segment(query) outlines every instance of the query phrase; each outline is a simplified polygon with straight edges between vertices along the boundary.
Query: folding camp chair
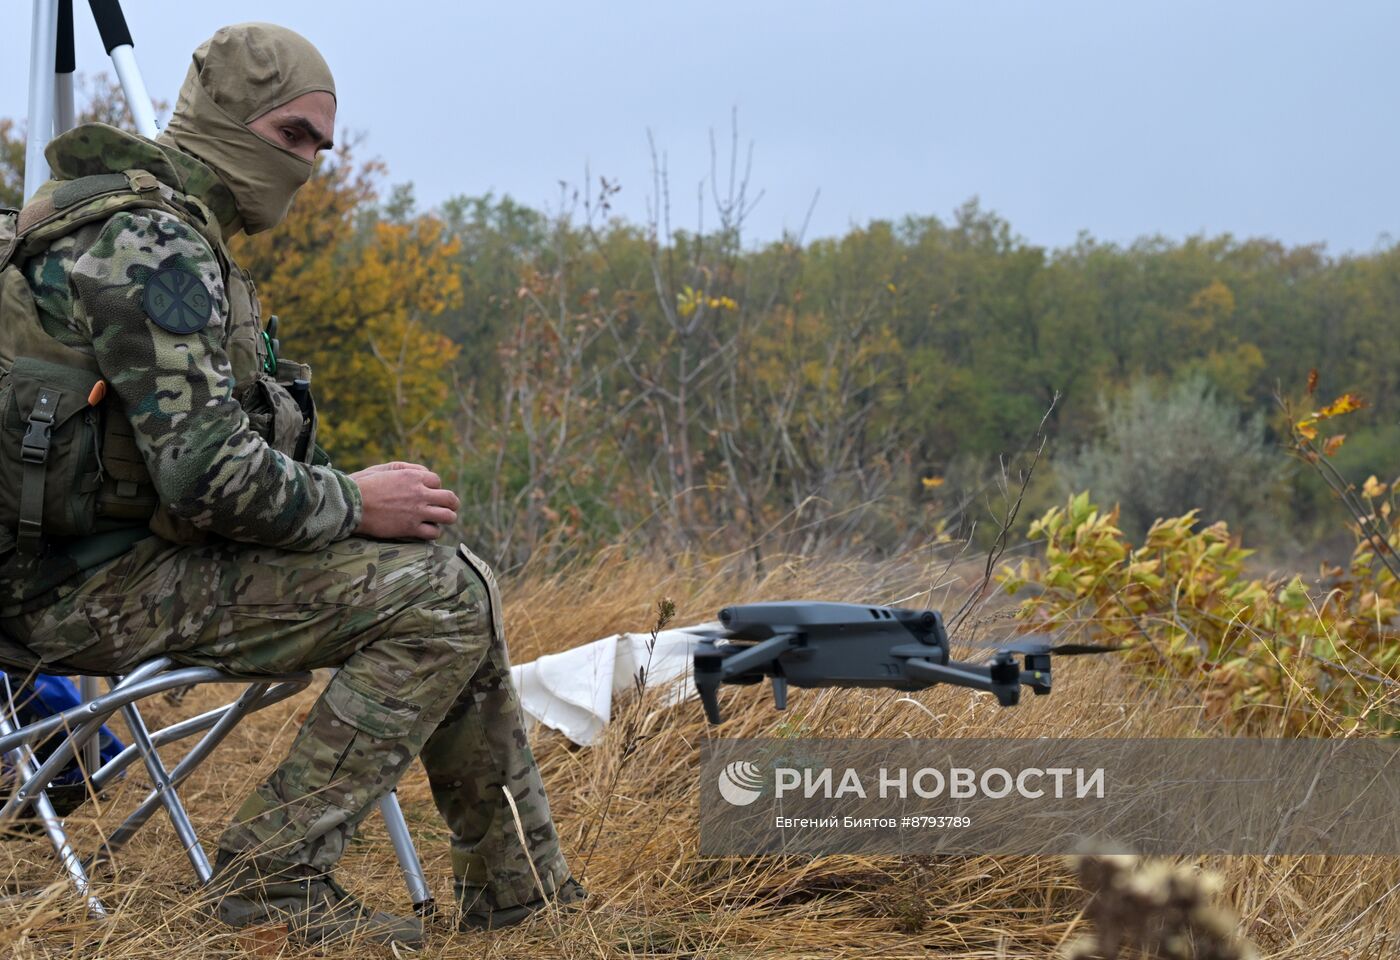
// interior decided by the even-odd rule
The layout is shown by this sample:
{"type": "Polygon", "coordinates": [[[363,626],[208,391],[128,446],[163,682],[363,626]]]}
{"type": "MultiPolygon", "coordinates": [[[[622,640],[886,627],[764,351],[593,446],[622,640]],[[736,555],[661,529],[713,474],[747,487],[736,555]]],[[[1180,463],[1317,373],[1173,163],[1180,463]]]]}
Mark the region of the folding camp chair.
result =
{"type": "MultiPolygon", "coordinates": [[[[107,677],[109,691],[63,712],[26,724],[19,722],[12,685],[7,678],[0,703],[0,754],[8,759],[15,785],[8,799],[0,808],[0,826],[30,808],[50,840],[71,884],[96,918],[108,913],[89,885],[89,871],[96,860],[112,857],[163,806],[201,885],[210,881],[213,869],[176,790],[245,716],[299,692],[312,681],[309,673],[259,677],[239,676],[208,667],[177,666],[170,658],[160,657],[142,663],[125,675],[107,677]],[[45,789],[53,778],[98,735],[104,723],[120,713],[131,735],[131,745],[97,769],[83,769],[91,791],[99,792],[140,757],[154,788],[89,858],[78,857],[45,789]],[[143,719],[137,702],[153,695],[207,683],[246,685],[233,702],[152,732],[143,719]],[[157,748],[199,734],[204,735],[171,770],[161,758],[157,748]],[[62,738],[42,764],[36,759],[35,748],[54,735],[62,738]]],[[[433,900],[395,793],[391,792],[378,803],[416,913],[425,914],[432,911],[433,900]]],[[[0,668],[20,678],[39,667],[27,650],[0,635],[0,668]]],[[[42,668],[52,674],[53,664],[42,668]]]]}

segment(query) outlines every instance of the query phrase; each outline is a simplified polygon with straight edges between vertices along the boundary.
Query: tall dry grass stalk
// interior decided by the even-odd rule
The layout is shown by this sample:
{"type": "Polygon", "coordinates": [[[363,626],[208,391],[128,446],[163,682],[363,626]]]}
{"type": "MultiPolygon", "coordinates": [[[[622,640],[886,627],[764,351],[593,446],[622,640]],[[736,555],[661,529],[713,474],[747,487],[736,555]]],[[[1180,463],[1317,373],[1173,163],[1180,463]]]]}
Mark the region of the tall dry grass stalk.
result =
{"type": "MultiPolygon", "coordinates": [[[[909,737],[1164,737],[1215,733],[1197,704],[1141,685],[1112,658],[1081,658],[1060,669],[1054,696],[1031,698],[1011,711],[968,691],[936,688],[922,693],[794,690],[788,713],[774,713],[762,688],[725,689],[725,724],[707,728],[697,703],[668,708],[654,689],[626,710],[635,723],[611,726],[598,746],[582,750],[547,730],[536,730],[533,741],[566,849],[577,867],[597,839],[588,873],[588,907],[490,935],[435,932],[428,954],[464,958],[578,957],[1051,957],[1091,931],[1088,895],[1062,859],[1021,857],[712,859],[697,855],[697,763],[701,742],[714,736],[909,737]]],[[[507,627],[515,660],[522,661],[622,630],[643,633],[656,623],[658,599],[674,598],[676,624],[709,620],[724,604],[767,598],[815,598],[956,608],[983,571],[973,559],[956,562],[956,547],[943,547],[880,563],[781,557],[757,578],[736,563],[605,554],[594,563],[551,576],[531,575],[505,585],[507,627]]],[[[54,858],[42,840],[0,842],[0,876],[7,891],[42,888],[41,895],[0,904],[0,950],[16,959],[100,956],[114,960],[181,960],[242,955],[249,944],[198,912],[176,838],[164,823],[152,823],[96,882],[115,918],[93,924],[59,883],[54,858]]],[[[1221,882],[1211,907],[1227,910],[1266,960],[1382,960],[1400,955],[1400,862],[1393,858],[1209,857],[1172,862],[1173,869],[1209,869],[1221,882]]],[[[243,797],[283,754],[315,691],[250,718],[181,790],[203,837],[213,838],[243,797]]],[[[409,909],[383,825],[371,816],[345,859],[342,880],[386,909],[409,909]]],[[[451,896],[447,837],[420,769],[401,784],[400,796],[437,895],[451,896]]],[[[135,773],[103,799],[70,817],[78,845],[86,851],[146,789],[135,773]]],[[[200,688],[181,705],[150,703],[151,719],[166,721],[212,705],[218,692],[200,688]]],[[[988,636],[1004,628],[998,611],[982,608],[961,627],[988,636]]],[[[262,944],[263,953],[288,957],[304,955],[285,945],[262,944]]],[[[337,954],[352,958],[382,955],[366,947],[337,954]]]]}

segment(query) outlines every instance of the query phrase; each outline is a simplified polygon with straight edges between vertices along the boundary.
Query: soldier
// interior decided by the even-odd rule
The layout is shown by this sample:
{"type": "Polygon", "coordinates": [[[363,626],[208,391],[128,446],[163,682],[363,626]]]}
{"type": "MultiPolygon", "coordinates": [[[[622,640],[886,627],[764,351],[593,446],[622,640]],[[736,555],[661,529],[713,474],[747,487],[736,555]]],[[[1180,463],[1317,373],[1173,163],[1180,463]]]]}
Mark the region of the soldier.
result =
{"type": "Polygon", "coordinates": [[[575,903],[585,892],[569,877],[512,686],[494,577],[474,554],[433,542],[457,517],[458,499],[424,466],[396,461],[346,475],[317,448],[309,369],[274,355],[251,281],[229,258],[227,238],[276,226],[332,136],[336,105],[332,75],[317,49],[293,31],[262,23],[223,28],[196,50],[170,123],[155,142],[95,123],[63,133],[46,150],[55,176],[21,212],[0,292],[0,628],[49,663],[77,672],[119,673],[154,655],[253,675],[339,667],[309,713],[284,763],[245,801],[219,842],[213,887],[218,916],[236,926],[280,922],[301,942],[422,942],[421,923],[376,912],[348,895],[330,875],[360,820],[420,755],[439,810],[451,829],[454,884],[464,930],[515,924],[548,902],[575,903]],[[504,790],[513,796],[528,844],[522,848],[504,790]]]}

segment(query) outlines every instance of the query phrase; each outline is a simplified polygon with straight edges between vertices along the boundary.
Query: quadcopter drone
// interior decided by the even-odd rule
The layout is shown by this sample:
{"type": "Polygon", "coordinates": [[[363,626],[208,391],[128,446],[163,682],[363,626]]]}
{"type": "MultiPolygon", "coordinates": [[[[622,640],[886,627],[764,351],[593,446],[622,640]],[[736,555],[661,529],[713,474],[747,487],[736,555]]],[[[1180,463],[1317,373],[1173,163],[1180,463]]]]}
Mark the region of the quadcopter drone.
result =
{"type": "Polygon", "coordinates": [[[754,684],[771,678],[776,709],[786,709],[788,687],[886,688],[911,692],[944,683],[992,693],[1004,708],[1018,704],[1023,684],[1039,696],[1052,692],[1051,656],[1112,652],[1121,647],[1086,644],[1053,644],[1044,636],[1028,635],[998,644],[989,663],[952,661],[942,616],[936,611],[818,601],[783,601],[730,606],[719,613],[722,630],[709,632],[695,647],[693,662],[695,684],[710,724],[721,722],[718,694],[721,684],[754,684]]]}

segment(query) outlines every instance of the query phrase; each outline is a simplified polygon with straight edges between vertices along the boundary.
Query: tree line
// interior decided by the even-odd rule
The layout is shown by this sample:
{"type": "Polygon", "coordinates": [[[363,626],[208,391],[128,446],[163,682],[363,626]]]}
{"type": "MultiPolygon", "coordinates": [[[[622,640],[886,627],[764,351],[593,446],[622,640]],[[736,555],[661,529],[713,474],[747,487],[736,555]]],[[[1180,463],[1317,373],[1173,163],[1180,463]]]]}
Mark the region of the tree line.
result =
{"type": "MultiPolygon", "coordinates": [[[[532,209],[506,197],[465,195],[420,211],[408,185],[385,190],[383,165],[359,160],[353,143],[322,163],[279,229],[234,243],[234,255],[255,275],[265,311],[280,314],[283,353],[313,363],[329,452],[346,468],[396,456],[430,463],[463,495],[463,532],[506,565],[560,561],[610,544],[749,553],[757,561],[788,550],[886,551],[926,537],[974,531],[1007,465],[1044,419],[1049,453],[1027,495],[1049,505],[1074,486],[1107,487],[1119,502],[1142,496],[1142,523],[1193,508],[1302,545],[1333,524],[1324,490],[1276,450],[1287,430],[1275,397],[1296,394],[1315,369],[1325,392],[1353,391],[1369,401],[1335,461],[1358,478],[1395,473],[1400,244],[1354,255],[1231,235],[1105,243],[1083,234],[1073,245],[1051,250],[1020,237],[1006,220],[972,200],[951,214],[872,222],[836,238],[753,241],[744,231],[753,196],[745,179],[719,173],[703,186],[711,224],[700,232],[667,222],[662,171],[656,216],[638,224],[612,215],[617,185],[601,178],[565,190],[549,209],[532,209]]],[[[15,126],[0,120],[0,203],[16,200],[23,146],[15,126]]]]}

